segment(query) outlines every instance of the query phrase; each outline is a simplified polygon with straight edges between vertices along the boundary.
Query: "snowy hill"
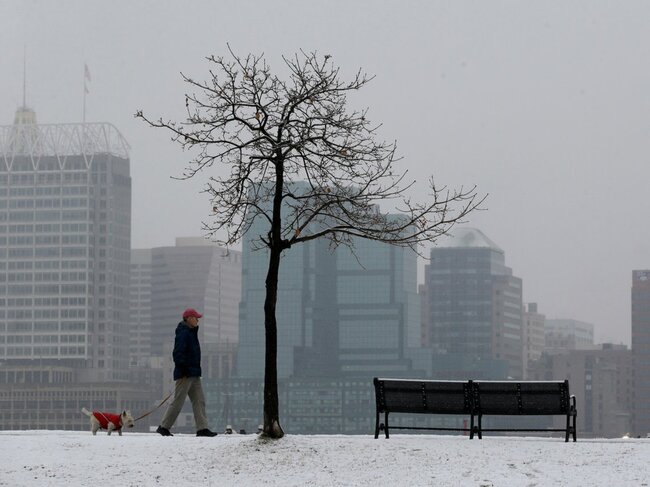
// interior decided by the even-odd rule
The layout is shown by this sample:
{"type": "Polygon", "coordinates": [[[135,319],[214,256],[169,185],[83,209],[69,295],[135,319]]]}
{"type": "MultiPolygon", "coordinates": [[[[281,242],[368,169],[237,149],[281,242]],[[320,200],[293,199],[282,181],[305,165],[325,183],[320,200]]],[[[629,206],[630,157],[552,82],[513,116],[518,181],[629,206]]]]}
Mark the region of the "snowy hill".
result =
{"type": "Polygon", "coordinates": [[[283,486],[534,486],[561,485],[604,486],[650,486],[650,439],[580,440],[568,443],[556,438],[485,437],[481,441],[460,436],[410,435],[392,435],[389,440],[367,436],[287,436],[277,442],[261,441],[254,435],[219,435],[213,439],[182,435],[166,438],[153,434],[126,433],[121,437],[100,432],[95,438],[88,432],[52,431],[2,431],[0,435],[0,486],[93,486],[256,486],[260,485],[283,486]]]}

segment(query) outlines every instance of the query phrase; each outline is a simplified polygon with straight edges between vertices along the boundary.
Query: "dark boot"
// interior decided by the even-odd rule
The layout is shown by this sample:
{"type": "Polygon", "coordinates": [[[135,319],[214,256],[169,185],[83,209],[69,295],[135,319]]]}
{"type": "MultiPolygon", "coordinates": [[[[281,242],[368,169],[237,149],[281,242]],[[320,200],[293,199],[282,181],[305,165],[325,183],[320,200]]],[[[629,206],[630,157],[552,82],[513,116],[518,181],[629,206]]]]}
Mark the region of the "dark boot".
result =
{"type": "Polygon", "coordinates": [[[168,429],[161,426],[158,426],[157,430],[155,431],[159,434],[163,436],[173,436],[173,435],[168,429]]]}
{"type": "Polygon", "coordinates": [[[197,437],[212,437],[217,436],[217,433],[205,428],[205,429],[198,430],[196,434],[197,437]]]}

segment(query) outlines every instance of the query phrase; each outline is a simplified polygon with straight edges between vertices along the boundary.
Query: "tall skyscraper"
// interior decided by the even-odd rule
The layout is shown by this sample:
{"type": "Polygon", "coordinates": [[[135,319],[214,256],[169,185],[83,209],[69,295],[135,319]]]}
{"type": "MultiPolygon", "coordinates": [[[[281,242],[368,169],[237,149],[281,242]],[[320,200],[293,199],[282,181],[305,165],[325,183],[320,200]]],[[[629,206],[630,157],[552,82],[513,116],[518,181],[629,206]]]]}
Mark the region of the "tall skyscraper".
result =
{"type": "MultiPolygon", "coordinates": [[[[202,353],[202,375],[207,384],[210,379],[226,378],[232,376],[237,348],[239,303],[241,291],[241,252],[223,248],[201,237],[176,238],[175,246],[146,249],[133,249],[131,253],[131,312],[130,359],[132,378],[142,384],[158,383],[159,387],[152,389],[151,404],[159,402],[161,394],[171,386],[173,367],[172,354],[175,330],[184,309],[192,307],[203,313],[199,329],[202,353]]],[[[176,422],[176,427],[182,430],[193,431],[193,418],[189,401],[176,422]]],[[[162,411],[158,411],[149,418],[154,422],[160,420],[162,411]]],[[[222,393],[221,388],[214,393],[222,393]]]]}
{"type": "Polygon", "coordinates": [[[311,293],[303,303],[311,330],[311,342],[306,341],[295,349],[294,362],[294,375],[370,377],[376,375],[413,373],[415,349],[420,348],[419,305],[417,293],[416,254],[409,249],[357,238],[354,251],[341,246],[332,253],[325,240],[312,244],[311,252],[315,270],[308,286],[311,293]]]}
{"type": "Polygon", "coordinates": [[[236,345],[238,339],[239,303],[241,292],[241,252],[220,247],[202,238],[177,238],[175,247],[157,247],[150,250],[151,294],[151,353],[155,356],[169,355],[164,353],[165,344],[173,343],[174,331],[184,309],[192,306],[204,314],[199,330],[202,344],[236,345]]]}
{"type": "Polygon", "coordinates": [[[529,378],[528,370],[535,361],[539,359],[544,351],[545,343],[545,316],[538,312],[538,308],[537,303],[528,303],[525,307],[523,318],[522,337],[523,335],[523,352],[524,380],[529,378]]]}
{"type": "MultiPolygon", "coordinates": [[[[363,433],[372,421],[372,411],[368,407],[373,398],[372,377],[379,375],[391,376],[428,377],[431,371],[431,352],[421,347],[416,255],[412,250],[374,241],[354,239],[354,252],[344,246],[332,249],[328,240],[323,238],[296,245],[282,254],[276,310],[278,339],[277,352],[278,387],[282,423],[293,431],[303,433],[363,433]]],[[[245,427],[261,423],[265,350],[264,303],[266,293],[265,282],[268,269],[268,251],[256,244],[257,237],[268,231],[261,219],[255,221],[244,238],[242,261],[242,294],[240,310],[240,332],[236,379],[208,382],[205,388],[213,414],[245,427]]],[[[302,183],[295,183],[297,193],[302,183]]]]}
{"type": "MultiPolygon", "coordinates": [[[[356,238],[354,254],[346,246],[331,250],[327,239],[318,239],[294,247],[284,253],[281,264],[276,314],[278,325],[278,375],[280,379],[296,376],[337,377],[344,375],[360,377],[382,374],[411,373],[418,364],[420,337],[416,255],[412,250],[356,238]]],[[[264,250],[253,250],[252,238],[263,231],[255,225],[244,239],[242,298],[240,313],[240,337],[237,372],[241,378],[262,378],[264,373],[265,340],[264,321],[265,278],[268,266],[268,253],[264,250]]]]}
{"type": "Polygon", "coordinates": [[[427,309],[422,314],[428,319],[422,326],[429,328],[421,334],[427,342],[423,344],[439,350],[434,369],[447,377],[465,377],[469,374],[475,377],[505,378],[506,377],[521,378],[523,373],[522,344],[522,280],[512,275],[511,269],[505,265],[505,253],[479,230],[468,228],[458,228],[453,236],[442,241],[431,250],[430,263],[425,266],[425,278],[422,307],[427,309]]]}
{"type": "MultiPolygon", "coordinates": [[[[298,245],[283,254],[279,274],[278,300],[276,307],[276,315],[278,326],[278,376],[282,378],[291,376],[293,372],[293,357],[295,348],[305,346],[305,342],[310,339],[312,331],[311,321],[312,317],[308,308],[302,304],[315,292],[308,287],[310,282],[324,282],[318,273],[330,270],[309,265],[311,259],[308,245],[298,245]]],[[[244,378],[263,378],[264,368],[265,344],[264,318],[265,282],[268,265],[268,253],[265,249],[255,250],[253,240],[264,232],[258,220],[243,238],[242,271],[242,291],[240,309],[239,345],[237,363],[237,376],[244,378]]]]}
{"type": "Polygon", "coordinates": [[[114,126],[105,123],[81,124],[37,124],[34,111],[24,107],[17,111],[14,126],[0,126],[0,360],[8,364],[35,363],[74,367],[80,381],[124,380],[128,378],[129,299],[128,295],[130,248],[131,196],[128,144],[114,126]]]}
{"type": "Polygon", "coordinates": [[[130,329],[129,352],[131,367],[151,367],[152,320],[151,316],[152,308],[152,290],[151,281],[152,277],[151,266],[151,249],[132,249],[131,254],[130,287],[130,321],[132,325],[130,329]]]}
{"type": "Polygon", "coordinates": [[[634,388],[635,394],[633,420],[633,427],[636,434],[645,437],[650,431],[650,270],[634,270],[632,274],[631,307],[631,335],[632,353],[635,373],[634,378],[634,388]]]}

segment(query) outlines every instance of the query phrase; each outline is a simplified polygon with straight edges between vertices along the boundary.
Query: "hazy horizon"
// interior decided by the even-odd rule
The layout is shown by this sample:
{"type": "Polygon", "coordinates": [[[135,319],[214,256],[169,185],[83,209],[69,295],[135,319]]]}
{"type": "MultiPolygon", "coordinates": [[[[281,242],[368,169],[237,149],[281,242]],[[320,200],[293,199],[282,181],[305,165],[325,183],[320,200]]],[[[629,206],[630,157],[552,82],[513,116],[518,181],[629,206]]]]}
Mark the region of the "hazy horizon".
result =
{"type": "Polygon", "coordinates": [[[199,180],[177,181],[190,157],[171,142],[167,133],[149,128],[132,116],[139,108],[152,117],[183,119],[185,86],[179,72],[205,80],[209,67],[204,56],[225,54],[227,42],[239,54],[264,52],[273,70],[282,70],[282,55],[290,56],[301,49],[331,55],[346,80],[360,68],[377,78],[349,101],[351,107],[369,107],[369,119],[382,124],[381,137],[397,141],[402,167],[421,182],[433,174],[438,184],[453,187],[477,185],[480,194],[489,193],[485,210],[471,215],[467,225],[480,229],[505,251],[506,263],[523,282],[524,302],[536,302],[547,318],[570,318],[595,324],[597,341],[630,342],[630,294],[632,269],[650,268],[650,227],[641,223],[650,210],[650,200],[644,196],[650,128],[650,100],[646,94],[650,81],[650,3],[573,1],[343,2],[311,3],[295,1],[259,2],[109,2],[70,0],[51,2],[33,0],[0,3],[0,44],[3,53],[0,77],[0,125],[10,125],[23,99],[23,65],[26,59],[26,104],[35,110],[39,123],[82,122],[85,62],[89,70],[86,121],[113,123],[130,143],[133,186],[132,248],[174,245],[175,237],[201,235],[201,222],[208,218],[211,206],[199,180]]]}

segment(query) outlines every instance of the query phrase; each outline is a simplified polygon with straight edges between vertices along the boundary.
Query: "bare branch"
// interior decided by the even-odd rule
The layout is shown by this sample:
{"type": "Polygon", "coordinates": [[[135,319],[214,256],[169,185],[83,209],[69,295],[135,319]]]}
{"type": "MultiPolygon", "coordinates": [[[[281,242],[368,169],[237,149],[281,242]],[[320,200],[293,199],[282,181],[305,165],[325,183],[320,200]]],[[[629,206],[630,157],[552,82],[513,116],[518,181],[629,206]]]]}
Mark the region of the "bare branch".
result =
{"type": "Polygon", "coordinates": [[[354,254],[355,241],[364,239],[413,248],[417,253],[420,243],[434,241],[481,206],[486,197],[477,195],[476,188],[453,190],[438,188],[431,177],[428,197],[414,202],[409,195],[416,181],[408,181],[406,171],[397,171],[396,144],[375,140],[379,126],[370,122],[366,110],[350,111],[347,106],[347,95],[362,88],[373,79],[361,71],[345,82],[330,57],[301,51],[292,57],[282,57],[289,76],[284,80],[273,74],[262,55],[237,56],[228,44],[229,58],[211,56],[206,58],[210,66],[208,79],[200,82],[181,74],[190,91],[184,97],[186,118],[179,122],[149,118],[140,110],[135,115],[151,126],[168,130],[171,138],[192,155],[182,179],[210,171],[204,191],[210,196],[212,205],[211,220],[204,223],[204,229],[215,241],[230,246],[247,235],[253,248],[268,248],[269,261],[264,308],[267,343],[265,358],[264,434],[277,439],[283,435],[279,422],[276,364],[277,350],[277,324],[275,313],[281,253],[293,246],[319,238],[329,238],[330,247],[349,246],[354,254]],[[382,211],[381,205],[392,205],[382,211]]]}

